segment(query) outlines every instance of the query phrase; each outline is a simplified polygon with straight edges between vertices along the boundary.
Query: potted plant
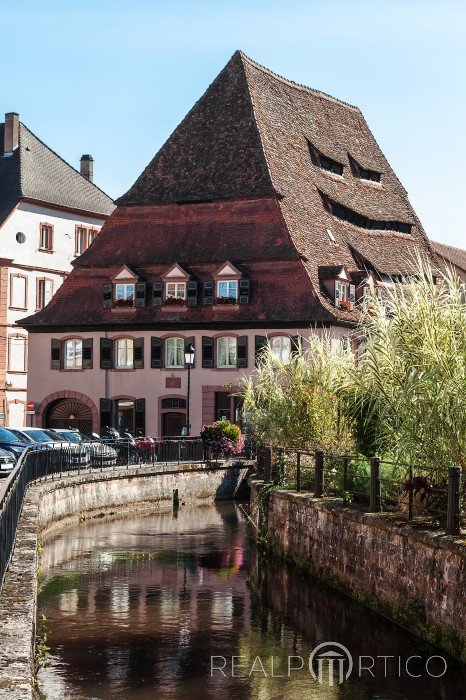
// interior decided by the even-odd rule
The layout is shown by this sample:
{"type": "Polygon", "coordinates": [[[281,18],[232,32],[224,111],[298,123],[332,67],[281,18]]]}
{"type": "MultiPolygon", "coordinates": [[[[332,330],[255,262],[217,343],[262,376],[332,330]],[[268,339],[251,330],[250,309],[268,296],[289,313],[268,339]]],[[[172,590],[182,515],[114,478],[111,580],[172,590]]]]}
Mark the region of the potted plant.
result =
{"type": "Polygon", "coordinates": [[[115,302],[115,306],[118,307],[131,307],[134,305],[134,301],[131,297],[126,299],[116,299],[115,302]]]}
{"type": "Polygon", "coordinates": [[[168,306],[183,306],[185,305],[185,301],[183,298],[179,297],[171,296],[167,296],[165,303],[168,306]]]}
{"type": "Polygon", "coordinates": [[[347,311],[351,310],[351,306],[349,301],[347,300],[341,300],[340,303],[340,308],[347,311]]]}
{"type": "Polygon", "coordinates": [[[227,296],[228,297],[223,296],[221,297],[217,297],[216,300],[216,304],[223,305],[227,305],[229,304],[234,305],[238,302],[237,301],[235,297],[227,296]]]}

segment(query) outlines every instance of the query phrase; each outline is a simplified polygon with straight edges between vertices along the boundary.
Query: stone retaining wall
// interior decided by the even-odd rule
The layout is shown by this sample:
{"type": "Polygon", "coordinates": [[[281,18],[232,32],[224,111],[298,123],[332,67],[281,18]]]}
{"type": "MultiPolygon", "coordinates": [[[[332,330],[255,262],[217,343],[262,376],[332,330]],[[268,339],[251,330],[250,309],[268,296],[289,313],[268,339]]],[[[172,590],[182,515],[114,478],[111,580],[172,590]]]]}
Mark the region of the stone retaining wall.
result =
{"type": "MultiPolygon", "coordinates": [[[[267,542],[269,547],[337,587],[431,642],[436,644],[466,662],[466,539],[448,537],[442,532],[421,531],[390,514],[374,514],[343,506],[341,499],[323,500],[294,492],[276,491],[271,494],[266,517],[267,542]]],[[[255,500],[262,482],[252,482],[251,499],[255,500]]]]}
{"type": "Polygon", "coordinates": [[[194,467],[182,466],[178,469],[143,467],[113,470],[62,477],[31,485],[27,491],[17,532],[15,551],[0,596],[0,698],[7,700],[29,700],[33,697],[34,647],[37,585],[38,543],[40,531],[69,522],[99,515],[123,515],[134,510],[152,512],[173,507],[173,491],[177,488],[180,504],[200,504],[237,497],[250,468],[246,464],[240,467],[207,468],[203,465],[194,467]]]}

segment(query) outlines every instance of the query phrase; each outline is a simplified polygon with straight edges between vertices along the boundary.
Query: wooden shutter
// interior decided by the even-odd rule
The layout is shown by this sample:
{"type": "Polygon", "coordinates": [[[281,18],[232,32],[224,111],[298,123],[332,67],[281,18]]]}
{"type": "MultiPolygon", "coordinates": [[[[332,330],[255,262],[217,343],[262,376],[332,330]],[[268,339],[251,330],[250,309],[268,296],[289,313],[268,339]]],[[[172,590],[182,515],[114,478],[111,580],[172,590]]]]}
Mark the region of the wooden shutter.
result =
{"type": "Polygon", "coordinates": [[[163,283],[157,282],[153,284],[153,304],[156,306],[160,306],[162,305],[163,295],[163,283]]]}
{"type": "Polygon", "coordinates": [[[88,338],[83,340],[83,348],[82,363],[83,369],[92,369],[93,365],[93,338],[88,338]]]}
{"type": "Polygon", "coordinates": [[[292,356],[296,356],[300,352],[302,345],[301,340],[301,336],[297,335],[291,337],[291,354],[292,356]]]}
{"type": "Polygon", "coordinates": [[[111,284],[104,284],[102,287],[102,303],[104,308],[108,308],[112,307],[112,293],[113,289],[111,284]]]}
{"type": "Polygon", "coordinates": [[[187,281],[187,306],[196,306],[198,303],[198,285],[197,281],[187,281]]]}
{"type": "Polygon", "coordinates": [[[213,305],[214,295],[214,281],[205,281],[203,284],[203,301],[204,305],[213,305]]]}
{"type": "MultiPolygon", "coordinates": [[[[188,345],[192,345],[193,348],[195,348],[195,340],[194,336],[189,336],[191,337],[186,338],[185,343],[185,347],[188,345]]],[[[195,365],[196,359],[196,355],[194,355],[194,359],[193,368],[195,365]]]]}
{"type": "Polygon", "coordinates": [[[146,433],[145,422],[145,398],[140,398],[135,401],[135,435],[142,434],[144,437],[146,433]]]}
{"type": "Polygon", "coordinates": [[[112,340],[105,338],[100,338],[100,365],[101,369],[112,369],[112,350],[113,344],[112,340]]]}
{"type": "Polygon", "coordinates": [[[134,369],[140,369],[144,368],[144,337],[134,338],[133,345],[133,363],[134,369]]]}
{"type": "Polygon", "coordinates": [[[151,368],[159,368],[163,367],[163,348],[164,344],[162,339],[158,337],[151,337],[151,368]]]}
{"type": "Polygon", "coordinates": [[[62,364],[62,344],[61,340],[57,339],[51,339],[51,369],[60,369],[62,364]]]}
{"type": "Polygon", "coordinates": [[[239,304],[250,304],[250,279],[239,279],[239,304]]]}
{"type": "Polygon", "coordinates": [[[258,362],[263,350],[267,345],[267,337],[265,336],[256,335],[255,338],[255,364],[257,367],[258,363],[258,362]]]}
{"type": "Polygon", "coordinates": [[[147,286],[145,282],[139,282],[136,284],[135,303],[134,303],[135,307],[144,307],[146,304],[146,288],[147,286]]]}
{"type": "Polygon", "coordinates": [[[336,308],[340,308],[341,298],[341,285],[339,281],[335,279],[334,286],[334,298],[335,306],[336,308]]]}
{"type": "Polygon", "coordinates": [[[349,298],[350,310],[354,310],[355,304],[355,285],[353,284],[349,284],[349,298]]]}
{"type": "Polygon", "coordinates": [[[214,347],[213,338],[205,336],[202,336],[202,368],[213,368],[213,355],[214,347]]]}
{"type": "Polygon", "coordinates": [[[248,336],[240,336],[237,340],[237,368],[246,368],[248,363],[247,361],[248,359],[247,355],[248,351],[248,336]]]}
{"type": "Polygon", "coordinates": [[[100,435],[103,435],[106,431],[106,427],[111,427],[112,423],[112,401],[108,399],[102,398],[100,400],[100,435]]]}

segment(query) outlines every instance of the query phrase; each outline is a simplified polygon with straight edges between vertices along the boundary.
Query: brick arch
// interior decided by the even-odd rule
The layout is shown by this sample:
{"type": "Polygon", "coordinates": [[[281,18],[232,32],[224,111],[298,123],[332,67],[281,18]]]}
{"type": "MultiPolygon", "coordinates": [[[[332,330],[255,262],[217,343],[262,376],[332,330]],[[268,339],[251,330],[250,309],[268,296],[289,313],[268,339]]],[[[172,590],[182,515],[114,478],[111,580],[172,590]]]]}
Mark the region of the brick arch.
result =
{"type": "Polygon", "coordinates": [[[39,428],[43,426],[43,415],[50,403],[62,399],[74,399],[83,403],[89,407],[92,413],[93,431],[98,433],[100,428],[99,412],[94,402],[86,395],[78,391],[65,390],[63,391],[59,391],[49,395],[42,400],[37,410],[36,417],[36,424],[39,428]]]}

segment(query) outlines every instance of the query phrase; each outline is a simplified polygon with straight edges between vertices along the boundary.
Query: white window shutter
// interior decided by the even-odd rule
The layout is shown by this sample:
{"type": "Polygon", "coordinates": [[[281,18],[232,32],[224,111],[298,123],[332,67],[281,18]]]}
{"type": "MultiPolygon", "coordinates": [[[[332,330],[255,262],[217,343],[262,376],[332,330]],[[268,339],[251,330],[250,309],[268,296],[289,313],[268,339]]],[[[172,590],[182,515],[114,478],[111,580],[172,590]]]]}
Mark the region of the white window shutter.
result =
{"type": "Polygon", "coordinates": [[[335,306],[336,308],[340,308],[341,296],[341,285],[339,281],[335,279],[335,294],[334,292],[335,306]]]}
{"type": "Polygon", "coordinates": [[[349,298],[350,310],[354,310],[355,304],[355,285],[350,283],[349,288],[349,298]]]}

